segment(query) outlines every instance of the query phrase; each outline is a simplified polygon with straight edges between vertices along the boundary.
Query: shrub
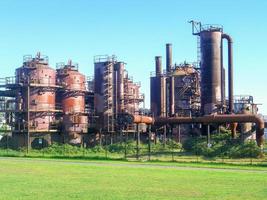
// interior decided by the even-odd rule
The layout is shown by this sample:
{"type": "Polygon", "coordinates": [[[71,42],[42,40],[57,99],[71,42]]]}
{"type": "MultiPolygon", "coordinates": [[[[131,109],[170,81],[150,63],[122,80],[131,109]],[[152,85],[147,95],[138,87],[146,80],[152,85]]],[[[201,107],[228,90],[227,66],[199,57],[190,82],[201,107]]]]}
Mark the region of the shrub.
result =
{"type": "Polygon", "coordinates": [[[232,158],[248,158],[252,157],[255,158],[261,156],[261,149],[256,145],[255,141],[248,141],[244,143],[237,139],[231,139],[230,133],[226,132],[227,133],[214,135],[212,137],[211,143],[211,147],[208,147],[207,144],[206,137],[192,137],[188,139],[184,142],[183,147],[185,151],[193,153],[196,155],[201,155],[207,157],[217,157],[226,156],[232,158]]]}

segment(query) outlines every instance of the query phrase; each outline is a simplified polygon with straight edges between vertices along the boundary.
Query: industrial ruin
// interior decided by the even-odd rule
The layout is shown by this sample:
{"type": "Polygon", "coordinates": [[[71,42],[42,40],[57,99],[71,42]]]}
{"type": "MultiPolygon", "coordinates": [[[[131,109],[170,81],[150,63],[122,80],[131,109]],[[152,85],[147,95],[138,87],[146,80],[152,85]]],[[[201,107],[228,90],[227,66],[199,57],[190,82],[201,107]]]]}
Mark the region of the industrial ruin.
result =
{"type": "Polygon", "coordinates": [[[172,55],[172,44],[166,44],[166,68],[162,69],[162,56],[155,56],[155,71],[150,74],[150,108],[148,112],[141,106],[144,101],[144,95],[140,91],[141,84],[133,81],[126,69],[126,62],[118,61],[116,56],[94,56],[94,74],[93,79],[79,72],[78,64],[70,60],[66,63],[58,63],[55,68],[51,67],[47,56],[37,53],[36,57],[24,56],[22,66],[15,70],[15,76],[0,79],[0,108],[2,123],[6,125],[1,131],[8,133],[14,148],[26,146],[30,148],[41,143],[46,146],[54,142],[86,146],[101,143],[103,139],[111,143],[120,140],[122,136],[133,137],[139,142],[143,135],[150,138],[162,137],[164,142],[170,137],[180,142],[190,134],[209,134],[221,126],[230,127],[234,139],[237,130],[256,140],[258,145],[262,147],[264,140],[264,121],[257,114],[258,108],[252,97],[248,95],[234,96],[233,65],[233,42],[231,37],[223,31],[223,26],[203,25],[199,22],[191,21],[193,35],[197,36],[198,45],[196,62],[189,63],[173,64],[172,55]],[[223,60],[223,40],[227,40],[228,58],[228,75],[226,75],[223,60]],[[228,80],[228,94],[226,94],[225,84],[228,80]]]}

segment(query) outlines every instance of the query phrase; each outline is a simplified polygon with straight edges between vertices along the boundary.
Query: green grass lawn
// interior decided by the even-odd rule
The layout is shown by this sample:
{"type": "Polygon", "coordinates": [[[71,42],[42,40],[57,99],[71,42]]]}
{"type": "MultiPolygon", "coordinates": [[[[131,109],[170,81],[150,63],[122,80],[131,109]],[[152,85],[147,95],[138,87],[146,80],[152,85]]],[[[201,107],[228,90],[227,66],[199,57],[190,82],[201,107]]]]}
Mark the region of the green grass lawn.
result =
{"type": "Polygon", "coordinates": [[[267,167],[265,171],[250,167],[250,172],[241,166],[241,170],[201,168],[185,167],[164,168],[164,166],[170,166],[171,163],[162,165],[153,163],[143,165],[133,162],[100,161],[96,162],[68,160],[55,160],[4,158],[0,158],[0,199],[65,199],[151,199],[229,199],[234,200],[243,199],[267,199],[267,167]]]}

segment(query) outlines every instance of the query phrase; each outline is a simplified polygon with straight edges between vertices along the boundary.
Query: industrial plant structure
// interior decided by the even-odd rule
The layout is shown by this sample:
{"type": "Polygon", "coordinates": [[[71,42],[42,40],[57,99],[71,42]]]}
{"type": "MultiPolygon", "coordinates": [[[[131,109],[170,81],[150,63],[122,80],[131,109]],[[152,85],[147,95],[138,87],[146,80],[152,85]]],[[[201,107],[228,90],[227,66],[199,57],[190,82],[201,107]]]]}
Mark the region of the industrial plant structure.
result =
{"type": "Polygon", "coordinates": [[[95,111],[96,115],[98,116],[97,123],[100,129],[105,132],[111,133],[119,130],[118,123],[116,123],[120,114],[124,113],[133,114],[131,115],[139,114],[139,107],[140,103],[144,101],[144,96],[140,92],[140,84],[133,82],[133,79],[128,76],[128,73],[125,69],[125,65],[126,63],[118,61],[115,56],[96,56],[94,64],[95,66],[94,74],[95,80],[94,79],[95,111]]]}
{"type": "MultiPolygon", "coordinates": [[[[95,79],[89,79],[84,75],[79,72],[77,63],[73,63],[70,59],[67,64],[61,63],[57,63],[56,70],[49,66],[48,57],[38,53],[36,57],[28,56],[24,56],[22,67],[16,69],[16,73],[15,77],[9,77],[1,79],[0,103],[1,113],[4,113],[7,125],[7,129],[1,131],[12,132],[12,142],[9,142],[15,147],[19,147],[32,145],[40,143],[44,147],[54,142],[63,143],[68,143],[76,145],[88,145],[92,134],[101,132],[107,134],[114,133],[119,130],[118,120],[122,113],[126,113],[132,115],[139,114],[139,109],[140,103],[144,101],[144,95],[140,93],[140,83],[133,82],[133,80],[125,69],[125,63],[117,61],[115,56],[99,56],[95,57],[95,79]]],[[[134,131],[134,125],[129,126],[128,131],[134,131]]]]}
{"type": "Polygon", "coordinates": [[[172,65],[172,44],[166,44],[166,72],[162,72],[161,57],[156,56],[156,71],[155,75],[151,77],[151,112],[155,119],[154,125],[161,127],[165,136],[167,131],[174,135],[174,128],[178,125],[178,134],[181,135],[181,126],[184,126],[184,132],[188,135],[197,124],[199,130],[206,134],[210,135],[212,128],[217,128],[221,125],[231,124],[232,129],[232,137],[236,137],[236,129],[238,124],[256,123],[256,138],[258,145],[262,147],[264,138],[264,122],[255,112],[238,114],[234,114],[233,76],[233,65],[232,46],[233,42],[231,37],[223,32],[222,26],[214,25],[203,25],[199,22],[191,21],[192,25],[192,33],[198,37],[198,58],[200,58],[195,66],[186,65],[178,67],[172,65]],[[228,43],[228,100],[225,96],[225,70],[223,64],[223,42],[224,38],[228,43]],[[192,72],[183,77],[186,71],[192,72]],[[185,95],[187,90],[189,95],[185,95]]]}
{"type": "Polygon", "coordinates": [[[236,129],[239,123],[241,132],[252,132],[252,126],[256,124],[256,142],[262,147],[264,139],[264,122],[257,114],[257,105],[253,101],[252,97],[234,97],[233,90],[233,65],[232,46],[233,42],[230,36],[224,33],[222,26],[204,25],[198,22],[191,21],[192,25],[192,33],[198,37],[198,60],[194,63],[173,64],[172,57],[172,44],[166,44],[166,70],[162,70],[162,56],[155,56],[155,69],[150,78],[150,116],[144,116],[139,106],[144,100],[144,95],[140,93],[140,83],[134,82],[125,69],[126,63],[118,60],[115,56],[94,56],[94,77],[89,79],[78,71],[78,65],[70,60],[67,64],[61,63],[57,64],[56,70],[49,66],[48,57],[38,53],[36,57],[24,56],[22,67],[16,69],[16,76],[1,79],[0,89],[0,110],[5,116],[6,129],[1,131],[10,132],[14,147],[33,146],[35,142],[47,145],[53,142],[68,143],[75,145],[89,145],[97,140],[101,141],[102,135],[109,135],[112,143],[113,136],[123,132],[130,132],[137,133],[135,138],[140,142],[140,130],[148,133],[147,137],[151,138],[151,129],[155,136],[162,135],[165,142],[169,136],[181,142],[181,134],[187,136],[195,130],[209,135],[212,130],[221,126],[230,125],[233,137],[236,137],[236,129]],[[223,60],[223,40],[228,42],[228,98],[226,98],[225,85],[226,78],[223,60]]]}

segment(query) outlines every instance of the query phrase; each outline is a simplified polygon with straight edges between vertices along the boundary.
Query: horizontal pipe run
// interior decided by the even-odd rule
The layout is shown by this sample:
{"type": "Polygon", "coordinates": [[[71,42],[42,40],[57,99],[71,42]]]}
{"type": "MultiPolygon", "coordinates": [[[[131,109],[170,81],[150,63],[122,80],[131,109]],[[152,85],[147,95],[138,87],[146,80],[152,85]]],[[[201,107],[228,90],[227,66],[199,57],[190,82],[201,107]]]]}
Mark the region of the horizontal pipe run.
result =
{"type": "Polygon", "coordinates": [[[139,124],[140,123],[144,123],[148,125],[149,124],[153,124],[153,118],[151,117],[139,115],[133,115],[133,123],[139,124]]]}
{"type": "Polygon", "coordinates": [[[191,118],[193,117],[176,117],[164,118],[162,117],[155,119],[154,124],[157,125],[163,125],[170,124],[168,125],[182,124],[203,123],[209,124],[214,123],[244,123],[251,122],[256,123],[256,139],[258,146],[262,147],[264,142],[264,121],[259,116],[255,115],[250,115],[238,114],[236,115],[209,115],[201,117],[191,118]]]}

